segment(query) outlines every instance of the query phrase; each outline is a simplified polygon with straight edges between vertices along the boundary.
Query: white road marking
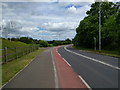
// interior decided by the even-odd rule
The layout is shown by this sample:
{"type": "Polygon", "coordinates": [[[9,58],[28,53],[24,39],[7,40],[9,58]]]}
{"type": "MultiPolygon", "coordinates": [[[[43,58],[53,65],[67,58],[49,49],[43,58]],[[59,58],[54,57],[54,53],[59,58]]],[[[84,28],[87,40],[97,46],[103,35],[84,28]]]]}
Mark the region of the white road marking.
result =
{"type": "Polygon", "coordinates": [[[59,88],[58,80],[57,73],[57,72],[54,59],[53,57],[52,50],[51,53],[52,59],[54,71],[55,79],[55,88],[59,88]]]}
{"type": "MultiPolygon", "coordinates": [[[[83,82],[87,87],[89,90],[93,90],[92,89],[86,82],[79,74],[78,76],[83,82]]],[[[71,65],[62,57],[65,62],[71,67],[71,65]]],[[[59,55],[61,56],[58,52],[57,50],[56,50],[59,55]]]]}
{"type": "Polygon", "coordinates": [[[55,51],[60,55],[58,56],[61,56],[64,61],[71,67],[71,65],[59,54],[58,50],[55,51]]]}
{"type": "Polygon", "coordinates": [[[63,58],[63,59],[71,68],[71,65],[63,58]]]}
{"type": "Polygon", "coordinates": [[[89,90],[93,90],[92,89],[86,82],[79,74],[78,76],[87,87],[89,90]]]}
{"type": "Polygon", "coordinates": [[[57,49],[56,52],[58,53],[57,49]]]}
{"type": "Polygon", "coordinates": [[[58,49],[56,49],[56,51],[59,55],[60,56],[61,56],[58,51],[58,49]]]}
{"type": "Polygon", "coordinates": [[[98,60],[84,55],[76,53],[76,52],[71,51],[66,48],[68,46],[65,46],[64,49],[69,52],[77,55],[88,59],[102,64],[116,69],[120,70],[120,68],[112,65],[98,60]]]}
{"type": "Polygon", "coordinates": [[[59,54],[58,52],[59,56],[62,56],[59,54]]]}

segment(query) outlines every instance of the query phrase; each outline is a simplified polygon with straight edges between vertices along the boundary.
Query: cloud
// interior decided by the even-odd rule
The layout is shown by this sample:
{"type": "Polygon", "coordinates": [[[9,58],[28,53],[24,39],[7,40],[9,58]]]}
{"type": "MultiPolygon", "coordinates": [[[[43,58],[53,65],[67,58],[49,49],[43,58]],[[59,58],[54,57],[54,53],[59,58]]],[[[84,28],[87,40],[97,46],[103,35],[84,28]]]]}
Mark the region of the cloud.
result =
{"type": "Polygon", "coordinates": [[[72,6],[73,7],[68,8],[68,12],[73,13],[77,13],[77,11],[76,7],[72,6]]]}
{"type": "Polygon", "coordinates": [[[73,2],[55,2],[57,3],[51,2],[37,2],[39,3],[33,2],[25,2],[27,3],[22,2],[16,3],[18,2],[9,2],[5,3],[1,3],[4,4],[2,15],[3,16],[2,19],[4,21],[4,25],[9,31],[9,36],[13,37],[18,36],[29,36],[38,39],[42,39],[49,40],[58,39],[60,33],[60,38],[63,39],[68,38],[66,37],[72,38],[74,37],[76,32],[75,30],[79,24],[80,20],[82,20],[86,15],[86,11],[90,9],[90,5],[88,5],[92,3],[85,3],[81,2],[77,3],[73,2]],[[14,29],[10,29],[8,24],[11,20],[12,21],[14,25],[14,29]]]}
{"type": "Polygon", "coordinates": [[[72,29],[77,27],[76,23],[72,22],[67,22],[55,23],[47,22],[49,23],[45,23],[41,26],[47,30],[49,30],[53,32],[57,32],[66,31],[66,32],[70,30],[72,30],[72,29]]]}

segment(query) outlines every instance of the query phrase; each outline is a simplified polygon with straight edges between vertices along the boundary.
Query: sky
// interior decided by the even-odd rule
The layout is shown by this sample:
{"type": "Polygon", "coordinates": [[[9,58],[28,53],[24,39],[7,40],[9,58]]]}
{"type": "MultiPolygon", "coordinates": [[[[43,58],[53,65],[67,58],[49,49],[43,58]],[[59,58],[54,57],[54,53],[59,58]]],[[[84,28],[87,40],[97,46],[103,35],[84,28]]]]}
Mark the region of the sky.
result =
{"type": "MultiPolygon", "coordinates": [[[[0,25],[4,26],[3,27],[3,32],[2,36],[4,37],[7,33],[7,37],[22,37],[26,36],[27,37],[31,37],[35,39],[48,40],[63,40],[68,38],[73,39],[76,34],[76,29],[78,26],[80,22],[86,16],[86,11],[90,10],[90,5],[91,7],[92,2],[65,2],[54,1],[50,2],[4,2],[0,3],[1,9],[0,8],[2,19],[0,19],[0,25]]],[[[1,29],[0,32],[2,32],[1,29]]]]}

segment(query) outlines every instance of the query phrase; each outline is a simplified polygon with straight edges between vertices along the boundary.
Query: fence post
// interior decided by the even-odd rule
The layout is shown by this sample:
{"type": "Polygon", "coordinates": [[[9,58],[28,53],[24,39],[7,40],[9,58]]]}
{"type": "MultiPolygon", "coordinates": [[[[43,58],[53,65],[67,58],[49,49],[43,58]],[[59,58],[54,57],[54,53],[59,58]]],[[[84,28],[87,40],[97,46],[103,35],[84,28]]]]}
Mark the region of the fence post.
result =
{"type": "Polygon", "coordinates": [[[39,48],[39,46],[37,46],[37,51],[39,48]]]}
{"type": "Polygon", "coordinates": [[[32,53],[32,46],[30,46],[30,49],[32,53]]]}
{"type": "Polygon", "coordinates": [[[32,47],[32,53],[33,51],[33,45],[32,47]]]}
{"type": "Polygon", "coordinates": [[[25,47],[25,51],[27,55],[27,47],[25,47]]]}
{"type": "Polygon", "coordinates": [[[29,54],[29,47],[27,47],[27,54],[29,54]]]}
{"type": "Polygon", "coordinates": [[[24,55],[24,46],[23,48],[23,57],[24,55]]]}
{"type": "Polygon", "coordinates": [[[34,45],[33,47],[33,52],[34,50],[34,45]]]}
{"type": "Polygon", "coordinates": [[[34,47],[37,49],[35,50],[38,50],[38,46],[34,47]]]}
{"type": "Polygon", "coordinates": [[[17,60],[18,56],[17,47],[15,47],[16,58],[17,60]]]}
{"type": "Polygon", "coordinates": [[[31,47],[29,45],[29,54],[31,51],[31,47]]]}
{"type": "Polygon", "coordinates": [[[28,47],[28,53],[30,53],[30,47],[28,47]]]}
{"type": "Polygon", "coordinates": [[[7,61],[7,47],[5,47],[5,64],[7,61]]]}
{"type": "Polygon", "coordinates": [[[33,53],[33,46],[31,46],[31,50],[33,53]]]}

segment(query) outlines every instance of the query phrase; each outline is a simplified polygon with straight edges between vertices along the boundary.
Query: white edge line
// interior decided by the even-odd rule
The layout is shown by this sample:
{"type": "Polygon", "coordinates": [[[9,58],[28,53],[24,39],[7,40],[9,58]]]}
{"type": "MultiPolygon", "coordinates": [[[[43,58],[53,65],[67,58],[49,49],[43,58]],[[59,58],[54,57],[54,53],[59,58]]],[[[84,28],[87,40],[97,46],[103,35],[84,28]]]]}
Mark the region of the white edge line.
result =
{"type": "MultiPolygon", "coordinates": [[[[86,82],[79,74],[78,76],[87,87],[89,90],[93,90],[92,89],[86,82]]],[[[62,57],[65,62],[71,67],[71,65],[62,57]]],[[[61,56],[58,52],[57,50],[56,50],[59,55],[61,56]]]]}
{"type": "Polygon", "coordinates": [[[0,90],[12,80],[20,73],[28,66],[31,64],[29,63],[32,63],[36,57],[34,58],[22,69],[13,76],[10,80],[0,87],[0,90]]]}
{"type": "Polygon", "coordinates": [[[63,59],[71,68],[71,65],[63,58],[63,59]]]}
{"type": "Polygon", "coordinates": [[[93,90],[92,89],[86,82],[79,74],[78,76],[87,87],[89,90],[93,90]]]}
{"type": "Polygon", "coordinates": [[[88,59],[102,64],[113,68],[118,69],[120,70],[120,68],[109,64],[98,60],[84,55],[76,53],[76,52],[71,51],[66,48],[68,46],[66,46],[63,48],[67,51],[77,55],[88,59]]]}
{"type": "Polygon", "coordinates": [[[59,56],[62,56],[59,54],[58,52],[59,56]]]}
{"type": "Polygon", "coordinates": [[[59,55],[60,56],[61,56],[58,51],[58,49],[56,49],[56,51],[59,55]]]}
{"type": "Polygon", "coordinates": [[[53,57],[52,50],[51,53],[52,59],[54,71],[55,79],[55,88],[59,88],[58,80],[57,73],[57,72],[54,59],[53,57]]]}
{"type": "Polygon", "coordinates": [[[56,52],[60,55],[58,56],[61,56],[64,61],[71,67],[71,65],[66,61],[68,60],[65,60],[59,53],[57,48],[56,52]]]}

